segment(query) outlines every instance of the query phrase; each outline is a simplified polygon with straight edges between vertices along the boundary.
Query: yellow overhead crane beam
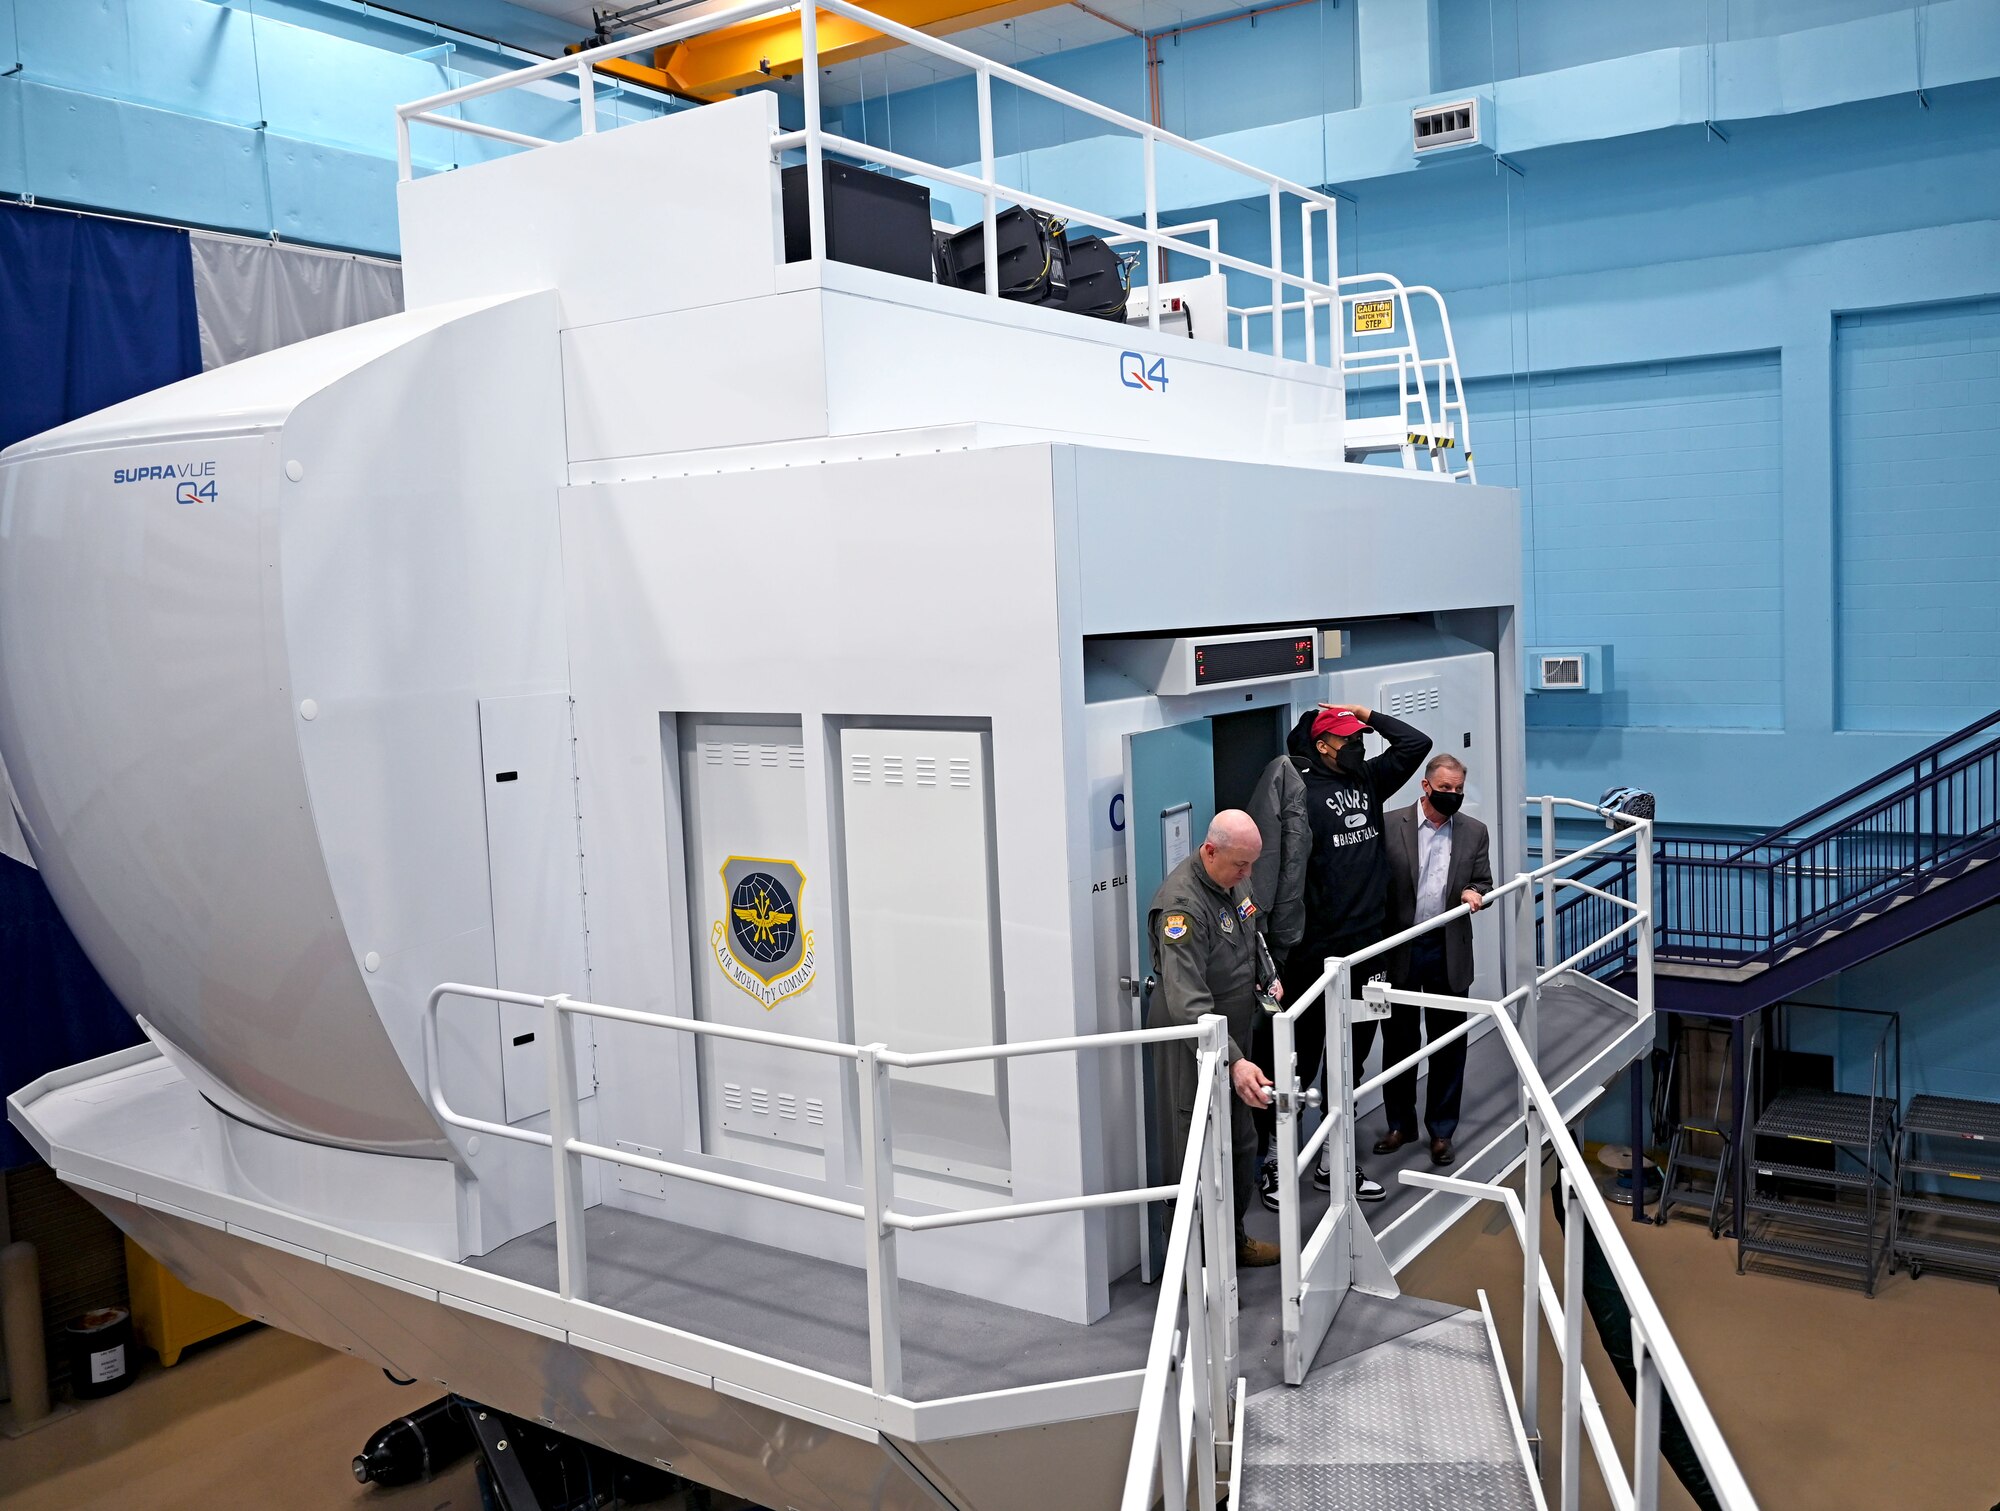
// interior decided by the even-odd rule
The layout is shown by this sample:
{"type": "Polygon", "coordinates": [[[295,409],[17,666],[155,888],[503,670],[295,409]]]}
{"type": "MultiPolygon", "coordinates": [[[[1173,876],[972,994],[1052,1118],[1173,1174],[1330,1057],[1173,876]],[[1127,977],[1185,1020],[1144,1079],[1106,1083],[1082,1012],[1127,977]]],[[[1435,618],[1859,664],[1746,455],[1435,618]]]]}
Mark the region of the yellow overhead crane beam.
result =
{"type": "MultiPolygon", "coordinates": [[[[651,67],[629,60],[606,60],[596,66],[601,73],[700,99],[717,100],[772,76],[788,77],[799,73],[803,52],[800,23],[796,14],[783,14],[749,21],[654,50],[651,67]]],[[[1064,2],[1055,0],[881,0],[871,8],[888,20],[938,35],[1007,20],[1064,2]]],[[[819,18],[818,41],[823,68],[888,50],[901,44],[848,17],[822,13],[819,18]]]]}

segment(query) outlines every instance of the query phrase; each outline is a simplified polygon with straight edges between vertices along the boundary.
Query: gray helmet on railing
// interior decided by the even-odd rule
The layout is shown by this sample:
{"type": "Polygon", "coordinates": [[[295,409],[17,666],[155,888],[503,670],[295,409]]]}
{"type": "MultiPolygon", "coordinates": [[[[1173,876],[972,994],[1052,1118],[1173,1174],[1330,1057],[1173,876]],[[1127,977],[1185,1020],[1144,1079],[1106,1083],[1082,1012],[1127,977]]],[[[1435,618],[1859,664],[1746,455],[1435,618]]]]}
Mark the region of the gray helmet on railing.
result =
{"type": "Polygon", "coordinates": [[[1652,820],[1655,816],[1655,798],[1651,792],[1627,786],[1614,786],[1604,793],[1598,805],[1606,818],[1607,828],[1614,829],[1629,826],[1634,820],[1652,820]]]}

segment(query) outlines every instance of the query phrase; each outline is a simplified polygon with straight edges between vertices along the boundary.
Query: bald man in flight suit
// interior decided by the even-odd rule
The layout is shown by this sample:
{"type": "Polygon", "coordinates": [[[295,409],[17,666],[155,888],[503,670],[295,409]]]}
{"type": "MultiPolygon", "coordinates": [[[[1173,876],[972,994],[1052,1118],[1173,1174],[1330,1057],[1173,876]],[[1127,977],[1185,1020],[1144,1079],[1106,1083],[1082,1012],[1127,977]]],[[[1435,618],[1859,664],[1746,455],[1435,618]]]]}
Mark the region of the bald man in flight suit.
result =
{"type": "MultiPolygon", "coordinates": [[[[1227,1019],[1233,1185],[1239,1266],[1265,1266],[1278,1263],[1278,1247],[1247,1236],[1243,1221],[1256,1181],[1256,1136],[1251,1109],[1264,1106],[1270,1094],[1270,1079],[1246,1054],[1260,1010],[1258,999],[1261,973],[1255,910],[1247,884],[1262,844],[1254,819],[1240,810],[1226,810],[1215,817],[1203,844],[1166,877],[1149,905],[1148,925],[1157,984],[1151,997],[1155,1024],[1193,1025],[1203,1014],[1218,1013],[1227,1019]]],[[[1191,1040],[1159,1046],[1160,1091],[1173,1118],[1167,1179],[1178,1181],[1198,1095],[1199,1049],[1191,1040]]]]}

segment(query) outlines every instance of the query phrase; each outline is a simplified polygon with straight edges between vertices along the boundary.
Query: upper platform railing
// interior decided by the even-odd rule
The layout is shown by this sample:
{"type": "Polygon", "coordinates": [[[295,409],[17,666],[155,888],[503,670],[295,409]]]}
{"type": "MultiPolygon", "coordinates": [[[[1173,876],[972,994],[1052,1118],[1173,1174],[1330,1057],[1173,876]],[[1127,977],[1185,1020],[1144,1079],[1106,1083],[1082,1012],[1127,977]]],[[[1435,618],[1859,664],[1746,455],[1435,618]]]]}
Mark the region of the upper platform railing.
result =
{"type": "MultiPolygon", "coordinates": [[[[827,154],[858,161],[953,189],[978,200],[984,243],[985,294],[1000,298],[997,217],[1004,207],[1017,204],[1066,220],[1074,232],[1092,227],[1113,243],[1145,246],[1150,266],[1170,251],[1192,256],[1270,290],[1259,331],[1267,354],[1288,357],[1288,315],[1304,311],[1303,360],[1317,366],[1342,369],[1340,320],[1335,318],[1326,344],[1315,336],[1315,311],[1344,311],[1350,293],[1335,275],[1334,198],[843,0],[823,0],[815,7],[773,0],[751,1],[406,103],[396,109],[399,175],[412,178],[411,131],[416,126],[463,132],[529,149],[551,145],[553,141],[445,113],[474,100],[560,76],[573,76],[578,90],[578,133],[597,132],[594,68],[599,64],[763,17],[797,14],[801,31],[804,126],[773,134],[774,153],[800,152],[807,167],[810,254],[817,261],[827,250],[821,162],[827,154]],[[967,71],[975,81],[978,163],[959,167],[935,164],[827,128],[822,114],[819,30],[821,12],[859,23],[894,41],[967,71]],[[1067,203],[1000,179],[995,145],[993,87],[1003,83],[1139,139],[1139,183],[1106,187],[1125,203],[1144,207],[1138,220],[1067,203]],[[1161,221],[1160,176],[1163,157],[1182,158],[1243,178],[1268,202],[1268,241],[1243,251],[1222,246],[1219,227],[1203,246],[1161,221]],[[1298,204],[1307,225],[1321,221],[1323,246],[1308,236],[1287,255],[1284,233],[1287,204],[1298,204]]],[[[1147,325],[1160,327],[1160,301],[1148,300],[1147,325]]],[[[1251,318],[1244,317],[1240,345],[1250,347],[1251,318]]],[[[1240,191],[1215,196],[1241,200],[1240,191]]]]}

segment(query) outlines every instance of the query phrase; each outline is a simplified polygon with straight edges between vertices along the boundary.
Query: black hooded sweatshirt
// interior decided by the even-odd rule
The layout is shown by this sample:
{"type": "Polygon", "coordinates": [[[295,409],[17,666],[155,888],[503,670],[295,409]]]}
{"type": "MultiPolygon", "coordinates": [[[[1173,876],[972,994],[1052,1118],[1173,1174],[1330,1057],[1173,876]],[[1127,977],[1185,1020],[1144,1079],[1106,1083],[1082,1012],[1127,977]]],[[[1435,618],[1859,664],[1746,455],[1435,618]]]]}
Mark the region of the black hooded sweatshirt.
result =
{"type": "MultiPolygon", "coordinates": [[[[1310,730],[1318,709],[1301,716],[1288,739],[1288,756],[1304,781],[1307,813],[1313,836],[1304,889],[1305,932],[1301,945],[1309,954],[1331,953],[1329,946],[1357,947],[1381,939],[1387,921],[1389,874],[1384,834],[1383,803],[1417,771],[1431,750],[1431,740],[1418,729],[1379,711],[1371,714],[1368,728],[1388,741],[1388,750],[1368,760],[1343,762],[1338,770],[1328,766],[1319,756],[1310,730]]],[[[1357,749],[1357,741],[1350,741],[1342,753],[1357,749]]]]}

